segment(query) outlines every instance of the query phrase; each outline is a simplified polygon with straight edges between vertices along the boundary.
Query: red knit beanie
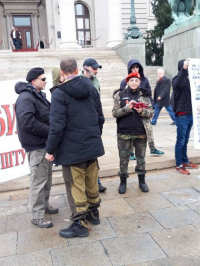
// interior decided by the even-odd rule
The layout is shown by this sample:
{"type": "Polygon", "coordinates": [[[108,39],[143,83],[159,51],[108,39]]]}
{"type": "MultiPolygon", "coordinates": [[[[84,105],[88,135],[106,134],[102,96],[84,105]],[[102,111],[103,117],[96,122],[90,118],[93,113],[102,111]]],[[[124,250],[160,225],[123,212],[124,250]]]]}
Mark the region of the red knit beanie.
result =
{"type": "Polygon", "coordinates": [[[141,77],[139,73],[135,72],[134,72],[130,74],[126,77],[126,84],[128,82],[130,78],[136,78],[140,79],[141,77]]]}

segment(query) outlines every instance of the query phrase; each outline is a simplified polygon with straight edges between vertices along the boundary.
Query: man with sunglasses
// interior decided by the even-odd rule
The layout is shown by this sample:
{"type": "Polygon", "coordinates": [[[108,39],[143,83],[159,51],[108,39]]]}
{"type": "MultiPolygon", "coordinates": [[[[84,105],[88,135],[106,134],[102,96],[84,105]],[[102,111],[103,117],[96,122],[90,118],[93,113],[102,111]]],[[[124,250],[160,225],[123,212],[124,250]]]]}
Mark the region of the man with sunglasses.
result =
{"type": "Polygon", "coordinates": [[[53,226],[52,222],[45,219],[45,213],[51,214],[58,213],[58,210],[49,205],[49,198],[52,181],[52,163],[51,163],[45,159],[46,152],[45,149],[47,139],[49,131],[49,124],[50,104],[42,90],[44,90],[46,85],[46,77],[43,68],[33,68],[28,73],[26,79],[29,83],[19,82],[15,85],[15,91],[19,96],[15,104],[17,122],[18,136],[22,146],[27,152],[30,169],[30,196],[31,218],[31,223],[42,228],[48,228],[53,226]]]}

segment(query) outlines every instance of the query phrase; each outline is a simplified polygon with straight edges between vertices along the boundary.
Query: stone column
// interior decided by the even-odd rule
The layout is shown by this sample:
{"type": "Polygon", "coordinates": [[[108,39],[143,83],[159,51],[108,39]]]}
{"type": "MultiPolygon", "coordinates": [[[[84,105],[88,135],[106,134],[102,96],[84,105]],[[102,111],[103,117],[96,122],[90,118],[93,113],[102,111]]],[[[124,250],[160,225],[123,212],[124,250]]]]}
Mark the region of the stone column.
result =
{"type": "Polygon", "coordinates": [[[11,15],[10,14],[6,14],[6,19],[7,31],[7,35],[8,49],[10,49],[11,51],[12,48],[10,44],[10,40],[11,26],[11,21],[10,17],[11,15]]]}
{"type": "Polygon", "coordinates": [[[61,35],[61,39],[60,48],[68,48],[70,47],[75,48],[79,48],[78,41],[77,43],[76,36],[75,16],[74,5],[74,1],[72,0],[59,0],[59,5],[60,19],[61,35]]]}
{"type": "Polygon", "coordinates": [[[107,0],[108,18],[108,37],[107,46],[109,47],[113,47],[119,44],[123,41],[122,36],[122,13],[121,15],[122,9],[121,4],[121,0],[107,0]]]}

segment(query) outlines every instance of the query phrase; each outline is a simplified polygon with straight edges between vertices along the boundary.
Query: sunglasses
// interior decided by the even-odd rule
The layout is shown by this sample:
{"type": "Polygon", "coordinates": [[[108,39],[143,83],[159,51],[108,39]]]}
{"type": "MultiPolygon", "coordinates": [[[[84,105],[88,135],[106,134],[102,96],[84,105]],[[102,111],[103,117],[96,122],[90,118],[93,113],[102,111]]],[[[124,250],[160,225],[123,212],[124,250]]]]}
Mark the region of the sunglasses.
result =
{"type": "Polygon", "coordinates": [[[46,78],[41,78],[43,79],[36,78],[44,82],[48,79],[46,78]]]}

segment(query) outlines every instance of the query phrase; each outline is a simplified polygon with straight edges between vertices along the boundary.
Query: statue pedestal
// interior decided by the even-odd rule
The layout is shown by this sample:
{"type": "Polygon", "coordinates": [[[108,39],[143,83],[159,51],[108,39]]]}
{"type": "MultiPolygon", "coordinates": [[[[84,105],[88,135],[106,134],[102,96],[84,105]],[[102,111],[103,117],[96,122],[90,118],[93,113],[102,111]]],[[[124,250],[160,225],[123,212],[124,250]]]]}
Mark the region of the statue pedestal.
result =
{"type": "Polygon", "coordinates": [[[134,59],[136,59],[140,61],[141,65],[145,66],[145,40],[143,39],[127,39],[129,40],[125,40],[120,44],[112,48],[116,51],[126,64],[128,64],[129,60],[134,59]]]}
{"type": "Polygon", "coordinates": [[[165,30],[165,35],[163,36],[164,44],[164,52],[163,65],[170,76],[173,77],[178,73],[177,65],[178,61],[182,59],[191,58],[200,58],[200,16],[195,16],[188,19],[181,24],[176,24],[174,30],[167,31],[170,27],[172,29],[173,23],[169,28],[165,30]]]}

